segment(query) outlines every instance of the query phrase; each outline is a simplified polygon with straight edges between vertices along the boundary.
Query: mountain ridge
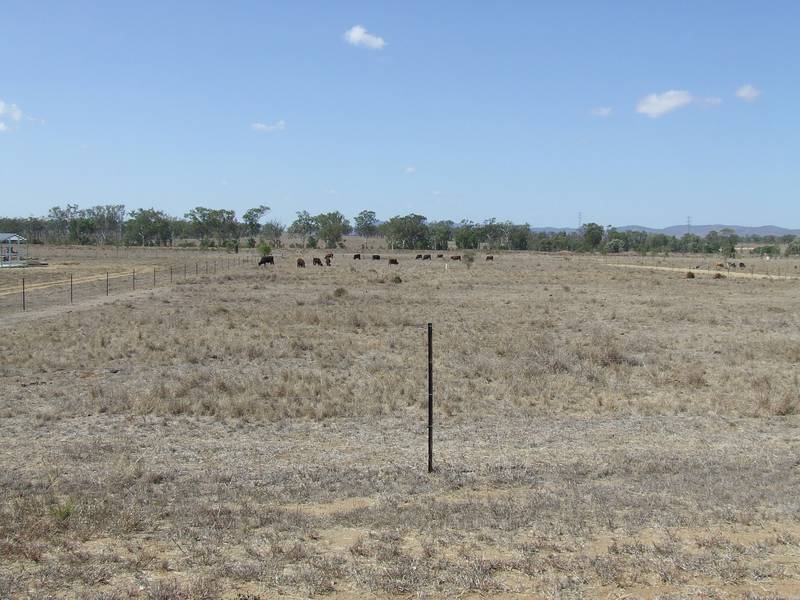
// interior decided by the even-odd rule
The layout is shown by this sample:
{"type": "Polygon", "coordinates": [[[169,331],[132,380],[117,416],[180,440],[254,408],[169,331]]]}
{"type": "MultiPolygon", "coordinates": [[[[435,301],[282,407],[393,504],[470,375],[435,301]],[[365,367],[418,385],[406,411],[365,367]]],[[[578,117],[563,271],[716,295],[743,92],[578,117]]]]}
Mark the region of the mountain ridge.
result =
{"type": "MultiPolygon", "coordinates": [[[[720,231],[726,228],[734,230],[740,236],[758,235],[765,236],[800,235],[800,229],[791,229],[773,225],[753,226],[715,224],[703,225],[694,225],[688,226],[684,224],[658,228],[635,225],[629,225],[614,227],[619,231],[641,231],[649,233],[657,233],[679,237],[687,233],[687,228],[690,233],[703,237],[711,231],[720,231]]],[[[533,232],[554,233],[562,232],[573,233],[579,230],[575,228],[541,227],[532,227],[533,232]]]]}

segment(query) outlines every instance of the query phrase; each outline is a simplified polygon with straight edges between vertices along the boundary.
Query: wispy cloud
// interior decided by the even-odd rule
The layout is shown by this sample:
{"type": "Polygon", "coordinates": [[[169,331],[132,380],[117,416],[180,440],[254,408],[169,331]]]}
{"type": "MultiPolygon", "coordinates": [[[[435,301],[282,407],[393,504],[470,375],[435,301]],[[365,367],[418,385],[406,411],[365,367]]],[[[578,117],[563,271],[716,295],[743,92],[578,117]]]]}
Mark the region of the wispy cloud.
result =
{"type": "Polygon", "coordinates": [[[343,39],[348,43],[355,46],[363,47],[375,50],[381,50],[386,44],[383,38],[371,34],[361,25],[355,25],[343,34],[343,39]]]}
{"type": "Polygon", "coordinates": [[[761,90],[748,83],[738,88],[736,92],[736,96],[746,102],[751,103],[755,102],[762,94],[761,90]]]}
{"type": "Polygon", "coordinates": [[[722,103],[722,99],[718,97],[707,97],[701,98],[696,100],[698,103],[708,107],[713,107],[718,106],[722,103]]]}
{"type": "Polygon", "coordinates": [[[23,117],[23,112],[17,105],[12,103],[10,104],[0,99],[0,132],[7,132],[11,130],[9,126],[17,123],[21,121],[23,117]]]}
{"type": "Polygon", "coordinates": [[[407,174],[412,174],[416,172],[416,167],[412,165],[408,165],[410,166],[405,167],[404,172],[407,174]]]}
{"type": "Polygon", "coordinates": [[[613,111],[613,107],[595,107],[590,110],[590,114],[595,117],[606,118],[611,116],[613,111]]]}
{"type": "Polygon", "coordinates": [[[0,100],[0,119],[5,119],[12,120],[18,122],[22,119],[23,113],[21,109],[15,104],[8,104],[2,100],[0,100]]]}
{"type": "Polygon", "coordinates": [[[284,120],[280,120],[276,122],[271,124],[259,122],[253,122],[251,125],[252,130],[261,133],[269,133],[273,132],[282,131],[286,129],[286,124],[284,120]]]}
{"type": "Polygon", "coordinates": [[[660,94],[651,94],[640,100],[635,110],[640,114],[644,114],[651,118],[658,118],[672,111],[682,108],[691,104],[694,100],[693,96],[687,91],[681,90],[670,90],[660,94]]]}

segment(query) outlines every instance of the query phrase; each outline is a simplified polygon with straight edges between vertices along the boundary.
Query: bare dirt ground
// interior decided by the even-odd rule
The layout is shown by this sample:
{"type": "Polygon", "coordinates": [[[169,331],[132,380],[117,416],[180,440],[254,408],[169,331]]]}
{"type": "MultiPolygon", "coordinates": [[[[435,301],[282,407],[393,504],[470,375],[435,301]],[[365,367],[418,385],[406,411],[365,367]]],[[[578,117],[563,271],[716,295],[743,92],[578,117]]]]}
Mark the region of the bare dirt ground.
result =
{"type": "MultiPolygon", "coordinates": [[[[496,254],[494,263],[421,262],[399,252],[400,267],[338,255],[333,267],[297,269],[289,252],[273,269],[246,265],[109,297],[82,296],[77,303],[0,313],[0,331],[8,341],[0,367],[0,598],[217,598],[437,596],[567,598],[800,598],[800,382],[800,281],[772,278],[685,279],[683,269],[693,258],[646,259],[670,270],[616,268],[607,262],[635,264],[639,258],[496,254]],[[434,322],[437,472],[425,473],[425,330],[425,322],[434,322]]],[[[127,260],[165,265],[172,258],[141,255],[127,260]]],[[[107,265],[99,258],[86,271],[103,272],[107,265]]]]}

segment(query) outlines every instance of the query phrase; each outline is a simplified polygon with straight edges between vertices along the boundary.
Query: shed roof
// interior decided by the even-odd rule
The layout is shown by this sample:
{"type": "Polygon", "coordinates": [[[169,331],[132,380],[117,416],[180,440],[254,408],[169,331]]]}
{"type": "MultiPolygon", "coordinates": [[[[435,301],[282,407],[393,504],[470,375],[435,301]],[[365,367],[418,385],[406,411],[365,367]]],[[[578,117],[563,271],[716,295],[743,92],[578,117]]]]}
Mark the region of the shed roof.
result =
{"type": "Polygon", "coordinates": [[[26,241],[25,238],[17,234],[11,233],[0,232],[0,242],[6,243],[11,242],[18,242],[22,241],[22,242],[26,241]]]}

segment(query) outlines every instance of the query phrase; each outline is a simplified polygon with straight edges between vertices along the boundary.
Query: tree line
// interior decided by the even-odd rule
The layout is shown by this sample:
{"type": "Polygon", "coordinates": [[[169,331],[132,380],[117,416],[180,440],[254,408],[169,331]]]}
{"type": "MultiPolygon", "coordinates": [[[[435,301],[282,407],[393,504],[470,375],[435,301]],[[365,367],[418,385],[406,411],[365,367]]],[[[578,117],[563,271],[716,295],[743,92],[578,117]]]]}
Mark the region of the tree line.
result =
{"type": "Polygon", "coordinates": [[[589,222],[576,231],[533,231],[528,223],[519,224],[492,219],[481,222],[443,220],[431,221],[419,214],[396,215],[382,222],[372,210],[363,210],[351,220],[338,211],[315,214],[300,210],[288,227],[277,220],[267,218],[271,209],[262,204],[247,210],[238,218],[233,210],[197,207],[177,218],[155,208],[126,211],[125,205],[105,205],[82,209],[76,204],[52,207],[44,217],[0,218],[0,231],[19,233],[33,243],[45,243],[148,246],[199,245],[205,247],[237,247],[241,242],[253,248],[261,242],[280,248],[287,234],[297,246],[335,248],[342,245],[344,235],[358,235],[367,243],[370,238],[382,237],[391,248],[445,250],[452,245],[459,249],[524,250],[620,253],[625,252],[650,253],[721,253],[733,256],[741,243],[762,244],[754,250],[761,254],[800,254],[800,239],[793,236],[739,236],[731,229],[710,232],[704,237],[688,233],[681,237],[641,231],[623,231],[589,222]]]}

